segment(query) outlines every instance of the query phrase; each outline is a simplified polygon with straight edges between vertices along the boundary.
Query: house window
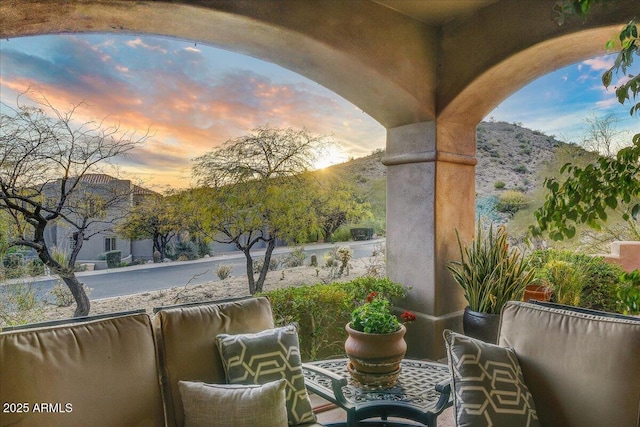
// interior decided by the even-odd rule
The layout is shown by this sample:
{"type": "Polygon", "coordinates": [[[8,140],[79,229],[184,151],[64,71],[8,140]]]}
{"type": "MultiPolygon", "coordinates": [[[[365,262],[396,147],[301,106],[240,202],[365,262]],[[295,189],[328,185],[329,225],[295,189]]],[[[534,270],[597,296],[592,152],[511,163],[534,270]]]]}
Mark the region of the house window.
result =
{"type": "Polygon", "coordinates": [[[116,237],[106,237],[105,240],[105,252],[116,250],[116,237]]]}

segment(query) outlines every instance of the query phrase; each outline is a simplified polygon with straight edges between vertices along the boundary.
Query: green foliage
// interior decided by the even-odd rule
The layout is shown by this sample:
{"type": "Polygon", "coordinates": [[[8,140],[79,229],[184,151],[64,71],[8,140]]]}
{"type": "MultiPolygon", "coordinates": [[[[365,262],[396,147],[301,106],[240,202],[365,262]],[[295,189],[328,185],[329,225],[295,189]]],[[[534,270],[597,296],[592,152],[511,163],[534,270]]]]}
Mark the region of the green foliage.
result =
{"type": "Polygon", "coordinates": [[[514,190],[510,190],[503,193],[498,197],[498,201],[496,207],[499,212],[506,213],[513,215],[513,214],[527,206],[528,202],[526,196],[523,192],[514,190]]]}
{"type": "Polygon", "coordinates": [[[393,301],[406,295],[406,291],[403,286],[386,278],[361,277],[345,283],[320,284],[308,286],[295,287],[273,290],[264,294],[270,300],[276,325],[282,325],[294,322],[298,323],[299,329],[300,347],[303,360],[315,360],[344,355],[344,343],[346,339],[345,325],[350,321],[350,315],[359,301],[364,301],[371,292],[375,292],[381,296],[393,301]]]}
{"type": "MultiPolygon", "coordinates": [[[[116,231],[119,235],[131,240],[152,239],[154,251],[159,251],[161,260],[167,256],[168,245],[175,236],[184,228],[187,223],[188,210],[184,206],[180,206],[178,198],[171,195],[163,196],[152,195],[146,197],[129,211],[124,221],[118,224],[116,231]]],[[[208,252],[208,248],[198,247],[201,252],[208,252]]]]}
{"type": "Polygon", "coordinates": [[[32,284],[22,283],[12,283],[0,286],[0,326],[12,326],[42,321],[44,317],[45,302],[38,295],[39,289],[35,288],[32,284]]]}
{"type": "Polygon", "coordinates": [[[113,250],[115,251],[109,251],[105,253],[105,257],[108,269],[109,268],[117,268],[121,266],[121,251],[117,250],[113,250]]]}
{"type": "Polygon", "coordinates": [[[452,274],[454,279],[462,288],[470,309],[478,312],[498,314],[507,301],[520,299],[526,286],[534,280],[534,272],[530,267],[526,258],[522,256],[518,250],[510,248],[507,240],[508,236],[504,227],[500,226],[494,234],[493,225],[489,228],[488,235],[483,235],[482,223],[478,222],[476,236],[473,242],[467,246],[463,246],[457,231],[457,235],[461,260],[448,262],[447,267],[452,274]]]}
{"type": "Polygon", "coordinates": [[[350,241],[351,239],[350,227],[347,225],[341,225],[331,236],[331,243],[344,242],[350,241]]]}
{"type": "Polygon", "coordinates": [[[621,313],[629,315],[635,315],[640,314],[640,271],[636,269],[632,272],[628,273],[624,273],[621,277],[622,284],[618,289],[618,297],[621,313]]]}
{"type": "Polygon", "coordinates": [[[256,280],[253,268],[252,247],[258,243],[266,243],[265,259],[271,257],[277,238],[293,242],[301,242],[320,230],[314,204],[313,181],[307,172],[311,167],[317,153],[327,142],[327,138],[309,134],[306,130],[275,129],[264,126],[253,130],[247,135],[227,141],[220,147],[196,159],[193,174],[201,187],[182,194],[184,204],[192,213],[192,226],[209,239],[216,242],[233,244],[247,256],[247,273],[249,293],[261,292],[269,266],[264,264],[256,280]]]}
{"type": "Polygon", "coordinates": [[[230,276],[233,267],[232,265],[224,264],[219,264],[216,269],[215,272],[217,276],[220,280],[224,280],[230,276]]]}
{"type": "Polygon", "coordinates": [[[505,188],[506,184],[504,181],[495,181],[494,184],[494,188],[497,190],[501,190],[505,188]]]}
{"type": "Polygon", "coordinates": [[[350,326],[355,330],[367,333],[386,334],[395,332],[400,328],[400,324],[397,318],[391,311],[391,306],[388,300],[377,297],[373,297],[364,304],[355,308],[351,314],[350,326]]]}
{"type": "Polygon", "coordinates": [[[182,261],[190,260],[194,260],[199,258],[198,250],[197,246],[193,241],[181,239],[177,239],[179,240],[174,241],[169,250],[169,254],[172,259],[182,261]]]}
{"type": "MultiPolygon", "coordinates": [[[[529,229],[535,236],[547,231],[552,239],[561,240],[565,237],[572,238],[576,233],[576,224],[586,224],[599,231],[608,218],[608,214],[622,206],[624,221],[636,221],[640,208],[637,197],[640,192],[640,182],[637,178],[640,173],[640,134],[636,134],[632,140],[632,145],[619,151],[614,158],[603,157],[583,168],[569,163],[561,168],[561,173],[566,171],[567,175],[564,180],[546,179],[544,185],[548,192],[545,204],[534,213],[538,224],[529,229]]],[[[611,49],[617,46],[621,49],[612,67],[602,75],[603,86],[608,87],[612,82],[614,74],[626,75],[636,56],[640,55],[640,41],[637,23],[633,20],[620,31],[619,44],[615,41],[610,41],[606,48],[611,49]]],[[[630,115],[640,111],[640,102],[636,102],[640,93],[640,75],[630,76],[628,81],[619,85],[616,89],[617,100],[622,104],[631,102],[630,115]]],[[[560,22],[573,13],[585,17],[596,0],[558,0],[555,7],[560,22]]]]}
{"type": "Polygon", "coordinates": [[[513,171],[520,174],[523,174],[528,172],[528,170],[525,165],[518,165],[512,168],[513,171]]]}
{"type": "Polygon", "coordinates": [[[528,257],[528,261],[536,270],[536,277],[547,281],[554,290],[556,301],[591,309],[615,312],[619,310],[617,293],[621,283],[620,278],[623,272],[618,265],[607,263],[602,257],[598,257],[566,251],[549,249],[533,251],[528,257]],[[576,288],[580,288],[579,295],[576,295],[576,288]]]}

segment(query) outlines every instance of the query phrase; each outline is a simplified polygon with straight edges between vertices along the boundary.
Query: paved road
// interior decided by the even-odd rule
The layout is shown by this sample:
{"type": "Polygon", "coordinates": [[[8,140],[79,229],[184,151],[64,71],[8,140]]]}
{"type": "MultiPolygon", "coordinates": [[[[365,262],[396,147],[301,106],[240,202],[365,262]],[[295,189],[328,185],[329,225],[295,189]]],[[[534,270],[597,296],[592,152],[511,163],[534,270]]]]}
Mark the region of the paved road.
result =
{"type": "MultiPolygon", "coordinates": [[[[123,268],[77,273],[78,279],[92,289],[90,296],[91,300],[159,290],[190,284],[198,284],[219,280],[215,273],[217,266],[221,264],[228,264],[233,265],[232,276],[246,275],[245,258],[241,252],[230,252],[207,258],[191,261],[140,265],[123,268]]],[[[376,245],[383,243],[384,239],[344,243],[339,245],[349,245],[354,251],[353,258],[361,258],[371,256],[376,245]]],[[[335,245],[327,244],[305,245],[305,251],[309,257],[304,261],[308,263],[311,255],[315,254],[318,258],[318,262],[322,264],[324,254],[335,245]]],[[[40,290],[40,294],[44,295],[59,282],[56,277],[44,277],[36,281],[36,285],[40,290]]],[[[286,247],[274,249],[274,256],[280,256],[289,252],[292,248],[286,247]]],[[[252,252],[254,259],[263,256],[265,250],[252,252]]]]}

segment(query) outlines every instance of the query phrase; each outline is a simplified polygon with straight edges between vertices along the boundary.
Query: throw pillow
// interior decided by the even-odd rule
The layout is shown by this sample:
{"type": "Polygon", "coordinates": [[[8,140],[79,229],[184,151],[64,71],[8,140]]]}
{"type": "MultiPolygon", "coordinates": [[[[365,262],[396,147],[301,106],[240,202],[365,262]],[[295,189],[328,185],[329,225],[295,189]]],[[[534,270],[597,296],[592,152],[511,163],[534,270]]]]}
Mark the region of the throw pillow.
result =
{"type": "Polygon", "coordinates": [[[217,336],[217,342],[227,378],[227,382],[231,384],[263,384],[267,382],[282,379],[286,380],[286,399],[289,425],[308,423],[316,421],[305,385],[300,356],[297,331],[293,325],[280,327],[253,334],[230,335],[222,334],[217,336]]]}
{"type": "Polygon", "coordinates": [[[540,427],[533,399],[525,383],[519,363],[514,350],[483,342],[445,329],[444,333],[452,379],[452,384],[456,422],[458,427],[484,427],[489,426],[520,427],[540,427]]]}
{"type": "Polygon", "coordinates": [[[282,427],[287,426],[287,415],[285,401],[285,380],[267,383],[261,386],[250,386],[207,384],[198,382],[179,381],[178,384],[184,409],[186,427],[253,427],[257,426],[282,427]]]}

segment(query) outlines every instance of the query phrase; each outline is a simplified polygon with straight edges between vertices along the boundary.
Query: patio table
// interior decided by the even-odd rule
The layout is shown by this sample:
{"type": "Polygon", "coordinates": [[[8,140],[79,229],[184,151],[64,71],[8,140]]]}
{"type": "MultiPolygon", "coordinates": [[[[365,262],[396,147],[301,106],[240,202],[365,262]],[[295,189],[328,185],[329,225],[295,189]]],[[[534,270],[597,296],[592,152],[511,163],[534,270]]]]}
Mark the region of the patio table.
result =
{"type": "Polygon", "coordinates": [[[306,385],[309,390],[346,411],[347,419],[346,423],[332,424],[336,426],[356,427],[361,421],[379,417],[382,421],[375,425],[394,426],[409,425],[387,421],[389,417],[415,421],[429,427],[437,427],[437,418],[443,410],[452,405],[452,398],[450,392],[450,376],[448,366],[444,364],[418,360],[404,359],[401,364],[402,370],[397,384],[392,388],[376,390],[369,390],[358,387],[353,383],[347,370],[348,359],[333,359],[322,361],[303,363],[303,371],[306,385]]]}

